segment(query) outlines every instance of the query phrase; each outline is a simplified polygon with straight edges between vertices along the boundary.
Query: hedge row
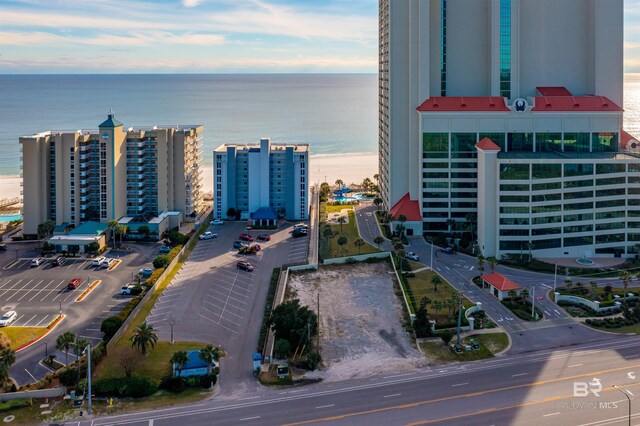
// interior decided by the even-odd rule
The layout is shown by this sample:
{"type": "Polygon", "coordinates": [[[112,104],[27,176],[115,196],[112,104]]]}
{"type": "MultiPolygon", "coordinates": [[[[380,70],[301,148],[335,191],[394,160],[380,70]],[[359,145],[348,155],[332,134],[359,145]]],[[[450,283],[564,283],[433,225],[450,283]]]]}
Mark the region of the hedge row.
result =
{"type": "Polygon", "coordinates": [[[133,376],[135,377],[123,378],[107,378],[96,380],[93,384],[92,390],[96,396],[141,398],[142,397],[153,395],[158,390],[156,383],[150,378],[133,376]]]}
{"type": "Polygon", "coordinates": [[[258,342],[257,351],[259,353],[263,353],[264,349],[264,346],[269,329],[269,323],[271,312],[273,307],[273,303],[281,270],[281,268],[274,268],[272,271],[271,279],[267,296],[265,304],[264,309],[263,319],[258,342]]]}

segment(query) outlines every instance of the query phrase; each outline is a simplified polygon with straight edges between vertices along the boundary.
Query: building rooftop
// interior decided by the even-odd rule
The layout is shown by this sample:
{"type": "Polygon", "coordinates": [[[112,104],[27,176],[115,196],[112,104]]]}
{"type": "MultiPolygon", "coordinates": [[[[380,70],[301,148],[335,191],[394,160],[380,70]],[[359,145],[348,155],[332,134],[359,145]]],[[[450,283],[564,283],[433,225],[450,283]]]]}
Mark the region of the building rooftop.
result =
{"type": "Polygon", "coordinates": [[[486,282],[497,289],[503,291],[518,290],[522,288],[509,279],[498,273],[492,273],[494,274],[483,275],[481,278],[486,282]]]}
{"type": "Polygon", "coordinates": [[[509,112],[510,110],[507,106],[504,98],[500,97],[430,97],[421,105],[416,110],[420,112],[462,112],[466,111],[477,112],[489,112],[496,111],[509,112]]]}
{"type": "Polygon", "coordinates": [[[476,144],[475,147],[484,151],[499,151],[502,149],[497,145],[490,139],[485,137],[476,144]]]}
{"type": "Polygon", "coordinates": [[[191,369],[207,368],[208,367],[207,363],[200,358],[199,353],[200,355],[200,350],[190,350],[192,351],[187,351],[188,361],[187,363],[183,365],[182,370],[183,371],[191,369]]]}
{"type": "Polygon", "coordinates": [[[536,87],[537,92],[542,96],[572,96],[572,94],[569,90],[564,87],[536,87]]]}
{"type": "MultiPolygon", "coordinates": [[[[260,144],[223,144],[214,150],[214,152],[225,153],[229,147],[235,147],[239,151],[248,151],[253,152],[260,151],[260,144]]],[[[289,147],[293,148],[295,152],[309,152],[309,144],[276,144],[272,143],[270,146],[270,150],[273,151],[284,150],[289,147]]]]}
{"type": "Polygon", "coordinates": [[[262,207],[260,208],[250,215],[252,220],[277,220],[278,216],[274,209],[273,209],[269,207],[262,207]]]}
{"type": "Polygon", "coordinates": [[[640,138],[638,138],[632,135],[624,130],[621,130],[620,139],[620,145],[622,149],[628,149],[628,144],[633,143],[639,144],[640,142],[640,138]]]}
{"type": "Polygon", "coordinates": [[[389,211],[392,216],[394,221],[397,221],[400,215],[404,215],[407,219],[407,221],[415,222],[418,221],[422,222],[422,216],[420,210],[419,204],[417,200],[410,200],[410,193],[406,193],[389,211]]]}
{"type": "Polygon", "coordinates": [[[628,152],[562,152],[558,151],[550,152],[517,152],[512,151],[508,152],[498,152],[498,158],[503,159],[522,159],[526,160],[533,159],[560,160],[565,161],[569,159],[584,160],[636,160],[640,159],[640,154],[628,152]]]}
{"type": "Polygon", "coordinates": [[[556,112],[562,112],[577,111],[582,112],[586,111],[595,112],[621,112],[624,110],[608,98],[604,96],[540,96],[534,98],[535,105],[531,110],[535,112],[549,111],[556,112]]]}
{"type": "Polygon", "coordinates": [[[114,113],[111,110],[109,114],[108,113],[108,118],[104,122],[99,125],[99,128],[112,128],[119,127],[123,125],[122,123],[115,119],[114,113]]]}
{"type": "Polygon", "coordinates": [[[96,222],[85,222],[80,225],[72,230],[67,234],[70,236],[90,236],[88,235],[96,236],[104,233],[108,228],[108,224],[104,223],[96,222]]]}

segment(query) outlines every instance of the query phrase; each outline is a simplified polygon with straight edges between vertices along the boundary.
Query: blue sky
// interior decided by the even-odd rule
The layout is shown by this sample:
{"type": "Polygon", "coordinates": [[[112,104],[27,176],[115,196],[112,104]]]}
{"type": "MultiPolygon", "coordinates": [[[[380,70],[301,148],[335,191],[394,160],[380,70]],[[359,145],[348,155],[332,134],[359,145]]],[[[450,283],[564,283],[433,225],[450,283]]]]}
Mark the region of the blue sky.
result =
{"type": "MultiPolygon", "coordinates": [[[[0,0],[0,73],[137,73],[230,72],[377,72],[377,0],[60,0],[0,0]]],[[[625,0],[625,72],[640,72],[640,0],[625,0]]]]}

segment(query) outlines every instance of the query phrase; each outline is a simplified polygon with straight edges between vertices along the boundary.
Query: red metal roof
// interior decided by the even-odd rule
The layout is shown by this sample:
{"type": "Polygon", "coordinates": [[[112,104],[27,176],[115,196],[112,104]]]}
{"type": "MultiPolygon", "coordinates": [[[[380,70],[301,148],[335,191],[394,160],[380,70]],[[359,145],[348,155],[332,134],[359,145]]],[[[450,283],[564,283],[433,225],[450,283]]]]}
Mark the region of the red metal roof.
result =
{"type": "Polygon", "coordinates": [[[572,94],[569,90],[564,87],[536,87],[537,92],[542,96],[572,96],[572,94]]]}
{"type": "Polygon", "coordinates": [[[577,111],[581,112],[586,111],[591,111],[604,112],[608,111],[617,112],[623,112],[622,108],[606,97],[602,96],[541,96],[535,98],[535,107],[531,110],[535,112],[546,111],[577,111]]]}
{"type": "Polygon", "coordinates": [[[486,137],[485,137],[476,144],[475,147],[484,151],[499,151],[502,149],[497,145],[490,139],[486,137]]]}
{"type": "Polygon", "coordinates": [[[512,281],[502,275],[497,273],[492,274],[484,275],[481,278],[486,282],[497,289],[503,291],[518,290],[522,288],[516,284],[512,281]]]}
{"type": "Polygon", "coordinates": [[[496,111],[507,112],[511,110],[506,106],[504,98],[500,97],[430,97],[416,110],[420,112],[451,112],[455,111],[460,112],[468,111],[481,112],[489,112],[496,111]]]}
{"type": "Polygon", "coordinates": [[[417,221],[422,222],[422,216],[420,211],[419,204],[417,200],[411,200],[408,192],[407,194],[400,199],[389,211],[393,218],[393,220],[398,220],[400,215],[404,215],[408,221],[416,222],[417,221]]]}
{"type": "Polygon", "coordinates": [[[627,149],[627,144],[633,141],[640,142],[640,138],[637,138],[630,134],[624,130],[621,130],[620,141],[620,145],[622,149],[627,149]]]}

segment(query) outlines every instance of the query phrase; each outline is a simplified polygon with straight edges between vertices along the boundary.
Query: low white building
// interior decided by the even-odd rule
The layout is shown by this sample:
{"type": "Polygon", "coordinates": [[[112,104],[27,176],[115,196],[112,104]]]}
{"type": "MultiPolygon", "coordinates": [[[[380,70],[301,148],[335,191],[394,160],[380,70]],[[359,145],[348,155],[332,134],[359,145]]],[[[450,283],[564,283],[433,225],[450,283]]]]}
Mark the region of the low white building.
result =
{"type": "Polygon", "coordinates": [[[272,144],[269,138],[262,138],[258,144],[246,145],[226,144],[219,147],[214,151],[214,217],[218,219],[227,218],[230,212],[238,212],[241,218],[271,223],[273,220],[272,216],[295,220],[308,220],[309,200],[309,144],[272,144]]]}

